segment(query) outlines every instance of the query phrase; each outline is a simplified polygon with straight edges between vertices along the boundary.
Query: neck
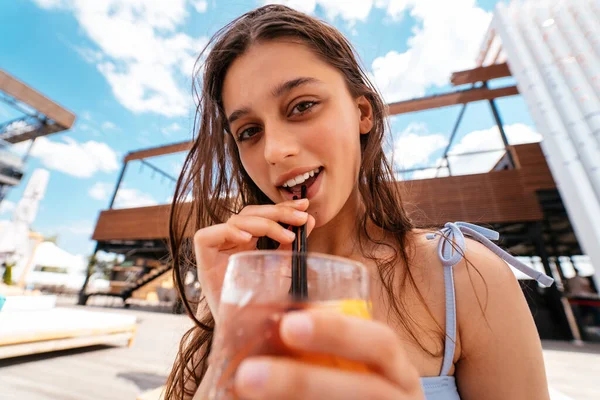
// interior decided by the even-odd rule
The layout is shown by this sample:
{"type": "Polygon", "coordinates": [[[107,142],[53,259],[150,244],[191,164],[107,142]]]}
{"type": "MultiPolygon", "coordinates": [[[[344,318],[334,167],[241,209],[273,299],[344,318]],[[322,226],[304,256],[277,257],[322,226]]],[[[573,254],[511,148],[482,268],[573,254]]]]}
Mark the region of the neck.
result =
{"type": "Polygon", "coordinates": [[[357,242],[359,233],[358,221],[364,210],[358,189],[356,187],[338,214],[330,221],[326,224],[313,230],[308,239],[308,247],[311,252],[315,252],[328,254],[345,257],[351,257],[358,251],[357,242]]]}

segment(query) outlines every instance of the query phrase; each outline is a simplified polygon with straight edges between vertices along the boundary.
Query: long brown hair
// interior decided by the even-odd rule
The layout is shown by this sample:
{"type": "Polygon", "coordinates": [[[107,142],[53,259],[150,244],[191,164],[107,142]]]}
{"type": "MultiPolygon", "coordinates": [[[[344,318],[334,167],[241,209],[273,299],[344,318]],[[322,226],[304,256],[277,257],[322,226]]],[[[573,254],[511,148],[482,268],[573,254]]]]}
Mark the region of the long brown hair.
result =
{"type": "MultiPolygon", "coordinates": [[[[183,281],[188,271],[196,269],[190,235],[196,230],[223,222],[246,205],[272,203],[268,197],[258,189],[242,167],[236,145],[229,133],[222,101],[222,88],[224,79],[230,65],[254,43],[282,38],[291,39],[306,45],[325,61],[341,72],[352,95],[367,97],[373,109],[374,125],[370,133],[361,136],[362,157],[358,185],[365,211],[358,220],[360,231],[359,244],[364,256],[375,261],[392,315],[424,350],[432,354],[424,345],[416,332],[417,326],[399,294],[406,283],[412,286],[423,304],[425,300],[419,293],[412,275],[407,250],[408,240],[407,235],[414,227],[405,210],[393,174],[392,168],[384,152],[382,143],[387,129],[386,108],[381,97],[358,62],[358,57],[348,40],[337,30],[324,22],[284,6],[268,5],[244,14],[218,31],[201,54],[193,87],[197,102],[197,111],[194,131],[197,135],[184,164],[184,168],[177,184],[170,219],[170,242],[176,285],[188,314],[195,321],[195,326],[187,332],[181,342],[178,355],[167,383],[166,398],[171,399],[191,398],[205,373],[212,342],[214,321],[203,298],[193,301],[187,298],[183,281]],[[374,244],[384,246],[390,249],[390,256],[382,260],[369,250],[374,244]],[[368,224],[373,224],[387,232],[392,239],[382,240],[369,233],[368,224]],[[397,266],[400,261],[405,267],[406,272],[399,275],[400,286],[396,277],[397,266]],[[196,317],[198,306],[207,311],[200,318],[196,317]],[[184,204],[192,196],[191,204],[184,204]]],[[[276,248],[276,242],[263,238],[257,243],[260,249],[276,248]]],[[[445,336],[440,327],[440,340],[445,336]]]]}

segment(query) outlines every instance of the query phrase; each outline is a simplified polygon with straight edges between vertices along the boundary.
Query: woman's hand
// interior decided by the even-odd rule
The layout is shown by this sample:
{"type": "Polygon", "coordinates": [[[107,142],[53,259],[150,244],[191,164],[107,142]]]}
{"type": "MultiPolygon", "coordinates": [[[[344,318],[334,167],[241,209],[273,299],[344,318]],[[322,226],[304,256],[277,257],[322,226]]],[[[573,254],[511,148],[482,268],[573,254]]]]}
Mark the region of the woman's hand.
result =
{"type": "Polygon", "coordinates": [[[266,236],[280,243],[279,249],[285,250],[291,249],[291,245],[295,238],[293,232],[283,227],[279,223],[296,226],[300,226],[307,223],[307,235],[315,225],[315,219],[306,212],[309,202],[306,198],[298,200],[284,202],[274,205],[265,205],[247,206],[238,214],[231,217],[226,223],[218,224],[198,230],[194,237],[194,247],[197,264],[199,281],[211,312],[215,317],[217,312],[225,270],[230,255],[238,252],[256,249],[256,244],[259,237],[266,236]]]}
{"type": "Polygon", "coordinates": [[[372,399],[391,400],[416,399],[423,400],[424,396],[417,371],[408,359],[396,334],[386,325],[375,321],[315,310],[290,313],[285,315],[282,321],[280,331],[281,337],[287,346],[303,351],[329,354],[362,363],[368,366],[372,373],[359,373],[313,365],[287,358],[259,357],[247,359],[240,365],[236,377],[236,391],[241,398],[247,399],[276,400],[280,399],[299,400],[324,399],[333,400],[372,399]]]}

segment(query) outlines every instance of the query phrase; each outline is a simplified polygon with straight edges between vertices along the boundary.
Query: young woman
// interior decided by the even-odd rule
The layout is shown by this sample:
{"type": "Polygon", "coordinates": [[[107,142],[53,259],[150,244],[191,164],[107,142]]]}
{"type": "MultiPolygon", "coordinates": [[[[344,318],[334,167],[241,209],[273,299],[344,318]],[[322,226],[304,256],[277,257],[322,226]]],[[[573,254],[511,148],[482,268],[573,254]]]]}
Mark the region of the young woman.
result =
{"type": "Polygon", "coordinates": [[[214,326],[219,324],[217,312],[224,270],[230,254],[251,249],[289,248],[294,236],[285,226],[308,224],[310,250],[359,260],[371,271],[374,321],[341,316],[299,312],[285,315],[280,332],[288,346],[311,351],[326,352],[367,363],[374,370],[367,376],[288,360],[265,357],[244,360],[236,376],[236,390],[244,399],[488,399],[548,399],[548,392],[540,342],[533,320],[515,276],[499,256],[508,257],[483,237],[494,232],[452,223],[436,233],[415,227],[406,213],[382,146],[386,128],[386,108],[358,62],[350,44],[336,29],[316,19],[282,6],[271,5],[249,12],[222,28],[211,41],[201,69],[201,91],[198,95],[198,132],[179,181],[171,219],[171,247],[179,290],[185,295],[182,276],[191,268],[196,268],[203,292],[200,303],[184,302],[196,326],[182,339],[179,355],[167,384],[167,399],[205,399],[212,369],[208,362],[214,326]],[[294,186],[310,172],[306,200],[293,201],[294,186]],[[182,203],[192,197],[191,207],[182,203]],[[464,234],[478,239],[465,241],[464,234]],[[193,243],[188,237],[195,231],[193,243]]]}

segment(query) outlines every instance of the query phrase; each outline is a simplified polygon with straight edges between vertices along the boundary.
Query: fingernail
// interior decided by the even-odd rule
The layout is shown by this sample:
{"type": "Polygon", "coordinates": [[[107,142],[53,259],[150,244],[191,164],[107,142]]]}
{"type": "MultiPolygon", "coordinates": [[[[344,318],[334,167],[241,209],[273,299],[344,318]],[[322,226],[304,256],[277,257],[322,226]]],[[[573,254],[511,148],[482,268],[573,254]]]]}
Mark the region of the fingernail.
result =
{"type": "Polygon", "coordinates": [[[309,200],[305,198],[299,198],[301,199],[296,198],[295,200],[294,198],[294,202],[298,204],[304,203],[305,202],[309,200]]]}
{"type": "Polygon", "coordinates": [[[288,238],[292,240],[296,238],[296,236],[294,232],[288,230],[284,230],[285,234],[288,238]]]}
{"type": "Polygon", "coordinates": [[[258,361],[246,360],[241,363],[236,374],[236,382],[238,389],[241,389],[246,395],[251,394],[257,394],[261,392],[267,381],[269,374],[269,363],[262,361],[258,361]]]}
{"type": "Polygon", "coordinates": [[[293,213],[294,216],[300,219],[306,219],[308,218],[308,214],[307,213],[302,211],[294,210],[293,213]]]}
{"type": "Polygon", "coordinates": [[[245,231],[241,231],[241,229],[239,232],[241,237],[246,240],[252,239],[253,235],[245,231]]]}
{"type": "Polygon", "coordinates": [[[313,331],[313,322],[311,318],[304,313],[292,313],[285,316],[282,325],[282,335],[296,342],[305,343],[312,337],[313,331]]]}

